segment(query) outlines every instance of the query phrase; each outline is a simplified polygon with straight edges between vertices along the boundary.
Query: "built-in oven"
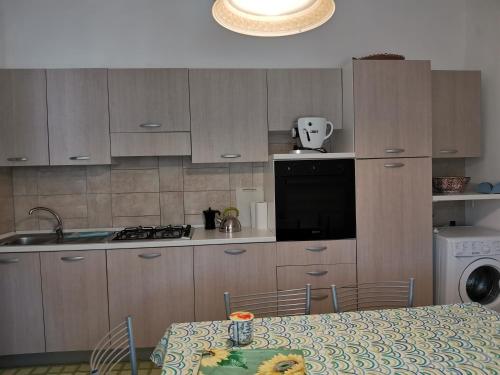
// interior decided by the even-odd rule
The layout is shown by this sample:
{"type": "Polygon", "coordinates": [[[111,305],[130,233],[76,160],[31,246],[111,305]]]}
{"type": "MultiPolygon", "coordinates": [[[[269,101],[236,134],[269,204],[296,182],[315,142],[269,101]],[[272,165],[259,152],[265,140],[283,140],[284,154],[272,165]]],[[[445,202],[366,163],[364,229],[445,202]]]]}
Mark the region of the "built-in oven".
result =
{"type": "Polygon", "coordinates": [[[322,160],[299,160],[275,161],[275,196],[276,218],[276,231],[277,241],[299,241],[356,238],[355,191],[355,167],[353,159],[324,159],[322,160]]]}

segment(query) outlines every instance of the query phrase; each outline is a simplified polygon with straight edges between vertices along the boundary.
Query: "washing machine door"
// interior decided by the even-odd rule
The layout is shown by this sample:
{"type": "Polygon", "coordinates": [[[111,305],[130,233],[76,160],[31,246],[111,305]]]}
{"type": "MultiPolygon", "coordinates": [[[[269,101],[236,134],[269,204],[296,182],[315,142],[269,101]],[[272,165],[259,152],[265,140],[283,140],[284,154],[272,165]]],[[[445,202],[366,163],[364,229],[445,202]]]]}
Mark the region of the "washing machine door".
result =
{"type": "Polygon", "coordinates": [[[497,311],[500,311],[500,262],[491,258],[482,258],[474,261],[466,267],[461,276],[459,284],[459,291],[462,302],[477,302],[497,311]]]}

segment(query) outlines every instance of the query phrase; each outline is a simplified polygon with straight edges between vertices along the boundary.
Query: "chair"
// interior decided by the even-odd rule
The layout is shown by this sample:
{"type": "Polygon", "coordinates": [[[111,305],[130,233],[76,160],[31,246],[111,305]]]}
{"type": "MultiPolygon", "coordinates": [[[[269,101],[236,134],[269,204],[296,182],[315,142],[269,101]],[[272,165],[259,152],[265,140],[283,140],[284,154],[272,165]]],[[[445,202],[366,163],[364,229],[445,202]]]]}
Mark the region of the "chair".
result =
{"type": "Polygon", "coordinates": [[[90,363],[90,375],[106,375],[120,362],[129,355],[131,367],[131,375],[138,375],[137,361],[135,343],[132,326],[132,319],[129,315],[123,322],[116,326],[110,331],[100,340],[91,354],[90,363]]]}
{"type": "Polygon", "coordinates": [[[309,315],[311,306],[311,284],[307,284],[304,288],[298,289],[280,290],[271,292],[250,294],[246,295],[233,296],[228,292],[224,292],[224,297],[226,316],[228,320],[230,314],[235,311],[248,311],[253,313],[255,317],[283,316],[302,315],[309,315]]]}
{"type": "Polygon", "coordinates": [[[355,311],[394,308],[409,307],[413,307],[415,278],[411,278],[407,281],[390,281],[366,283],[339,287],[335,285],[331,286],[333,310],[334,313],[349,311],[355,311]]]}

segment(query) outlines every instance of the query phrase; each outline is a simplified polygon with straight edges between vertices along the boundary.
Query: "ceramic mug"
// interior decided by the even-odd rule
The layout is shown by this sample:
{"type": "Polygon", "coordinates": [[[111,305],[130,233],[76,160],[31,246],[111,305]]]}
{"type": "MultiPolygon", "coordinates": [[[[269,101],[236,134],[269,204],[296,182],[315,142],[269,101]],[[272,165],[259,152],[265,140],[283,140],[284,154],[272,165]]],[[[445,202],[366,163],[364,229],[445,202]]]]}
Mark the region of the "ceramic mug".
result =
{"type": "Polygon", "coordinates": [[[233,341],[234,345],[238,346],[242,346],[250,344],[253,340],[253,323],[254,315],[249,312],[235,312],[229,315],[229,319],[231,322],[228,329],[229,338],[233,341]]]}

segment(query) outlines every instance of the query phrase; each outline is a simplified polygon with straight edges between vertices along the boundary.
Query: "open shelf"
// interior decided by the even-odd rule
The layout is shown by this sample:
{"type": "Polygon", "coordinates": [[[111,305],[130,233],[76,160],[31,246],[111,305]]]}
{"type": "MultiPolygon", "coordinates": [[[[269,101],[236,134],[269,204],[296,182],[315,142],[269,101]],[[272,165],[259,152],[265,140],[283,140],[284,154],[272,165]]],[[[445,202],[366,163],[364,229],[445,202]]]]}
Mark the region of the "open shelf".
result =
{"type": "Polygon", "coordinates": [[[453,201],[486,200],[500,200],[500,194],[489,194],[477,193],[473,191],[463,192],[465,193],[453,194],[433,194],[433,202],[453,201]]]}

